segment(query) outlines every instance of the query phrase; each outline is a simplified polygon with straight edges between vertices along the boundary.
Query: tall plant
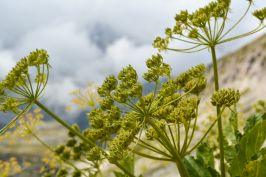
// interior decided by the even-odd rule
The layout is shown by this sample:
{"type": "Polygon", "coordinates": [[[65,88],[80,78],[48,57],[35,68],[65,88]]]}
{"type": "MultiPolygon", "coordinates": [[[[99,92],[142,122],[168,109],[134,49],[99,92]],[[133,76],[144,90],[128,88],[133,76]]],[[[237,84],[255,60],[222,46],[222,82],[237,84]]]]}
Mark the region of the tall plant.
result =
{"type": "MultiPolygon", "coordinates": [[[[253,13],[260,21],[258,27],[251,31],[237,36],[227,38],[228,34],[239,24],[248,12],[253,1],[249,0],[247,10],[243,15],[232,27],[226,28],[227,21],[230,10],[230,0],[219,0],[210,3],[206,6],[192,13],[182,11],[176,15],[176,25],[172,28],[166,28],[166,38],[157,37],[153,45],[161,51],[170,50],[189,53],[206,49],[210,49],[213,63],[215,91],[211,100],[217,111],[217,119],[211,124],[206,132],[198,142],[194,140],[198,117],[200,99],[199,95],[206,85],[206,80],[204,76],[205,66],[201,65],[195,66],[175,77],[171,77],[171,67],[163,61],[162,55],[158,54],[154,55],[146,61],[147,71],[142,77],[155,88],[149,94],[144,94],[144,88],[135,69],[130,65],[121,70],[117,76],[111,75],[107,77],[98,91],[103,100],[88,115],[91,126],[82,131],[76,126],[71,126],[41,103],[39,99],[47,85],[50,67],[47,52],[43,50],[36,50],[20,60],[4,80],[0,82],[0,110],[4,112],[12,112],[17,115],[0,133],[4,133],[15,121],[35,104],[62,125],[69,130],[70,139],[67,143],[68,152],[72,151],[76,158],[81,158],[83,153],[92,161],[99,161],[105,159],[119,168],[125,173],[116,173],[116,175],[134,177],[134,170],[124,165],[123,161],[132,153],[155,160],[168,161],[175,163],[181,176],[186,177],[192,176],[199,177],[220,176],[214,167],[214,158],[210,147],[203,141],[214,125],[218,122],[221,176],[226,177],[224,154],[223,128],[221,118],[223,111],[238,102],[240,95],[238,91],[231,89],[225,89],[219,90],[219,84],[216,51],[217,45],[250,35],[265,28],[266,8],[258,10],[253,13]],[[193,46],[185,49],[170,48],[171,40],[180,40],[193,46]],[[196,158],[189,155],[196,149],[196,158]]],[[[234,134],[237,140],[233,146],[227,146],[234,153],[227,161],[230,165],[229,171],[232,176],[241,176],[250,174],[254,171],[262,177],[265,166],[265,150],[261,150],[265,138],[265,115],[258,115],[250,118],[243,135],[234,134]],[[257,140],[255,148],[247,144],[252,138],[257,140]],[[234,170],[237,165],[240,169],[234,170]]],[[[64,147],[58,150],[59,156],[64,151],[64,147]]],[[[233,131],[238,133],[238,127],[234,126],[233,131]]]]}
{"type": "MultiPolygon", "coordinates": [[[[253,0],[247,0],[247,8],[243,14],[232,26],[228,27],[227,22],[230,14],[230,10],[231,0],[217,0],[210,3],[204,7],[199,9],[194,12],[190,13],[186,10],[182,11],[175,16],[176,25],[172,28],[166,28],[165,32],[166,38],[157,37],[154,41],[153,46],[161,51],[165,51],[167,50],[171,51],[189,53],[201,51],[207,49],[211,52],[214,80],[214,85],[215,91],[219,92],[219,80],[217,63],[216,48],[218,45],[242,38],[263,30],[266,26],[264,20],[266,17],[266,8],[259,10],[254,11],[253,14],[259,21],[259,25],[252,30],[242,34],[238,34],[232,37],[228,37],[230,34],[238,25],[244,18],[248,13],[253,2],[253,0]],[[191,45],[191,47],[185,48],[176,48],[170,44],[173,41],[180,41],[191,45]]],[[[221,118],[221,105],[215,103],[218,121],[219,144],[220,150],[220,159],[221,173],[222,177],[226,176],[225,175],[224,153],[223,136],[223,128],[221,118]]]]}

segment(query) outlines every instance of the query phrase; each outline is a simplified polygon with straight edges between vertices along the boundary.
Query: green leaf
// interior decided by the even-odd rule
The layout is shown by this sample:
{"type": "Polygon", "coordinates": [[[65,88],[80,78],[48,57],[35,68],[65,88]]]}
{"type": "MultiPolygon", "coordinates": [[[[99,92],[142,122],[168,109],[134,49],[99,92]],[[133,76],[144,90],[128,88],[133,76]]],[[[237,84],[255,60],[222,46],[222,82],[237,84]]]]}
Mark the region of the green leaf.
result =
{"type": "Polygon", "coordinates": [[[253,127],[257,124],[256,123],[262,120],[265,120],[266,118],[266,113],[262,114],[264,115],[258,114],[253,115],[248,118],[244,128],[244,132],[246,133],[247,132],[253,127]]]}
{"type": "Polygon", "coordinates": [[[120,172],[114,171],[115,177],[126,177],[128,176],[120,172]]]}
{"type": "Polygon", "coordinates": [[[203,164],[205,165],[203,166],[214,168],[214,157],[212,149],[211,149],[207,143],[202,143],[197,149],[196,158],[197,156],[198,161],[202,163],[203,164]]]}
{"type": "Polygon", "coordinates": [[[234,145],[231,146],[226,144],[224,147],[224,155],[227,162],[229,162],[234,159],[237,155],[237,151],[234,145]]]}
{"type": "MultiPolygon", "coordinates": [[[[128,155],[125,159],[124,159],[120,161],[121,165],[129,172],[132,174],[134,174],[134,170],[135,158],[133,154],[128,155]]],[[[123,173],[115,171],[114,172],[115,176],[118,177],[127,177],[127,175],[123,173]]]]}
{"type": "Polygon", "coordinates": [[[184,159],[184,163],[191,177],[219,177],[220,175],[215,170],[210,167],[206,167],[200,160],[193,158],[195,157],[190,156],[186,156],[184,159]]]}
{"type": "Polygon", "coordinates": [[[184,159],[184,163],[190,175],[190,176],[197,177],[212,177],[211,174],[208,169],[204,168],[203,164],[199,161],[195,159],[193,158],[195,157],[190,156],[186,156],[184,159]]]}
{"type": "Polygon", "coordinates": [[[230,170],[231,176],[235,177],[236,176],[240,176],[242,173],[244,168],[249,161],[253,159],[251,158],[256,155],[262,147],[263,143],[265,142],[266,136],[266,114],[265,114],[260,117],[262,118],[252,118],[255,119],[259,119],[255,125],[254,126],[252,121],[248,122],[250,128],[246,129],[246,133],[244,135],[241,139],[238,145],[238,150],[239,148],[238,154],[232,161],[230,165],[230,170]]]}
{"type": "Polygon", "coordinates": [[[254,160],[255,161],[250,161],[245,167],[242,175],[240,176],[243,177],[266,177],[266,157],[265,155],[262,159],[254,160]]]}

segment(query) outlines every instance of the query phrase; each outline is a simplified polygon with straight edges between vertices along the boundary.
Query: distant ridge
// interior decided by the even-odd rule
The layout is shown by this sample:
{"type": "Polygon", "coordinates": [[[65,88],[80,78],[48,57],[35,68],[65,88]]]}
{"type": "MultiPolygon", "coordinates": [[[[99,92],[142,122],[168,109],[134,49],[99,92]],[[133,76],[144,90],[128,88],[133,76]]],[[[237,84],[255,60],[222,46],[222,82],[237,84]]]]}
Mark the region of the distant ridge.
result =
{"type": "MultiPolygon", "coordinates": [[[[266,101],[266,33],[250,43],[241,48],[236,51],[229,54],[223,57],[218,61],[220,88],[234,88],[240,90],[241,93],[244,93],[239,102],[247,106],[254,104],[257,100],[261,99],[266,101]]],[[[208,85],[207,89],[203,92],[204,97],[209,99],[210,95],[208,94],[213,92],[213,70],[210,64],[207,70],[206,75],[208,79],[208,85]]]]}

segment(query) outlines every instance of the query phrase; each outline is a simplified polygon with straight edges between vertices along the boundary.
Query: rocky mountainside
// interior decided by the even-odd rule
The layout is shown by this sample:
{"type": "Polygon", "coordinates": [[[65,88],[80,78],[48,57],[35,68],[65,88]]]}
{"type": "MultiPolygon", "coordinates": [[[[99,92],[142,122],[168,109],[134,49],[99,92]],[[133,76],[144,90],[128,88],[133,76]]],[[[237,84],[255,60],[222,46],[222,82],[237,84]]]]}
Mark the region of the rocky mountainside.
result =
{"type": "MultiPolygon", "coordinates": [[[[223,57],[218,61],[220,88],[234,88],[239,90],[242,94],[240,101],[241,104],[248,106],[255,103],[257,100],[261,99],[266,101],[266,34],[264,34],[247,45],[234,52],[227,55],[223,57]]],[[[204,94],[209,98],[208,94],[213,92],[213,70],[211,65],[209,65],[207,70],[208,86],[204,94]]]]}

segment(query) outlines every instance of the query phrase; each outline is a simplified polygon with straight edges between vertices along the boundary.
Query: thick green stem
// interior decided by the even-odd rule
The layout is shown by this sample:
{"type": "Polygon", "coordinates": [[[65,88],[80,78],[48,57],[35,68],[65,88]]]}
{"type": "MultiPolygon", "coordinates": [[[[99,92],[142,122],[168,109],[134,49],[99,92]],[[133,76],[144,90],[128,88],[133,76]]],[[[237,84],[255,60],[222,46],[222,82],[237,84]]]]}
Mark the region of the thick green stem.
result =
{"type": "Polygon", "coordinates": [[[176,149],[174,148],[169,140],[164,133],[153,121],[154,120],[149,120],[150,125],[153,127],[158,134],[161,140],[163,140],[164,145],[168,147],[169,151],[169,152],[173,157],[173,161],[175,162],[181,177],[190,177],[186,168],[184,165],[183,161],[176,149]]]}
{"type": "MultiPolygon", "coordinates": [[[[217,113],[218,125],[219,142],[220,156],[220,163],[221,177],[225,177],[225,171],[224,154],[223,136],[222,126],[221,113],[220,115],[221,109],[218,105],[216,108],[217,113]]],[[[215,46],[211,46],[212,61],[214,74],[214,77],[215,91],[218,91],[219,89],[219,80],[218,75],[217,60],[215,48],[215,46]]]]}
{"type": "MultiPolygon", "coordinates": [[[[94,142],[89,139],[85,137],[78,131],[77,131],[73,128],[67,123],[55,114],[52,112],[42,104],[39,101],[35,100],[34,103],[47,113],[59,123],[73,133],[85,142],[93,146],[95,146],[99,148],[105,157],[107,156],[106,152],[95,144],[94,142]]],[[[113,163],[119,168],[126,174],[130,177],[136,177],[132,174],[120,164],[117,162],[113,163]]]]}
{"type": "Polygon", "coordinates": [[[81,139],[87,143],[93,146],[97,146],[94,142],[89,139],[88,139],[78,131],[77,131],[73,128],[67,123],[55,114],[52,112],[42,104],[38,101],[36,100],[34,103],[47,113],[59,123],[67,129],[73,133],[81,139]]]}

